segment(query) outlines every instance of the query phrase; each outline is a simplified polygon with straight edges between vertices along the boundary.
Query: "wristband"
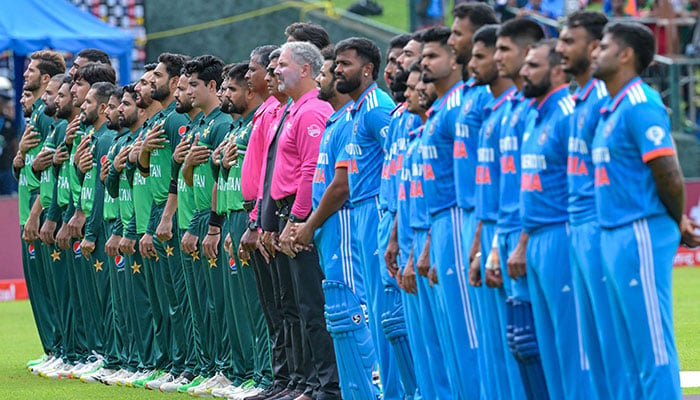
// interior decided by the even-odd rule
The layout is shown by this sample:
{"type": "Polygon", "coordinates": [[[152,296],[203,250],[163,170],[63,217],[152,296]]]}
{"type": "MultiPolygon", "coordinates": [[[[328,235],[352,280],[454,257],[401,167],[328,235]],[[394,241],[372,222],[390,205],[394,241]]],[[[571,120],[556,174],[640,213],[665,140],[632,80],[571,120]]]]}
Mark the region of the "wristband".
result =
{"type": "Polygon", "coordinates": [[[170,194],[177,194],[178,190],[178,185],[177,178],[173,178],[170,182],[168,192],[170,194]]]}
{"type": "Polygon", "coordinates": [[[257,231],[257,225],[255,220],[250,220],[247,225],[247,228],[252,231],[257,231]]]}
{"type": "Polygon", "coordinates": [[[215,212],[216,211],[211,211],[209,225],[212,226],[216,227],[221,228],[222,225],[224,221],[224,215],[220,215],[215,212]]]}
{"type": "Polygon", "coordinates": [[[136,162],[138,170],[146,174],[150,174],[150,170],[149,167],[145,167],[140,164],[140,162],[136,162]]]}
{"type": "Polygon", "coordinates": [[[289,222],[297,223],[301,223],[306,221],[306,218],[300,218],[295,215],[290,213],[288,218],[289,222]]]}

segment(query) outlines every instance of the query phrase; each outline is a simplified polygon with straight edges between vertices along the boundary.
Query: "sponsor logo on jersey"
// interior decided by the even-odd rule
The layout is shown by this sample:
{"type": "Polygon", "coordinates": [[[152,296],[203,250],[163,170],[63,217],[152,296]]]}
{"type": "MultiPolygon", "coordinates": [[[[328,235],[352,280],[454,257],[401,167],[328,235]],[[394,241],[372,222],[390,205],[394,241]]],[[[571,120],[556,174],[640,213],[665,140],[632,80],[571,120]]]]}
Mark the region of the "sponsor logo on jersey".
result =
{"type": "Polygon", "coordinates": [[[28,246],[28,252],[30,256],[35,256],[35,248],[32,242],[28,246]]]}
{"type": "Polygon", "coordinates": [[[229,265],[230,269],[232,272],[236,272],[237,270],[237,266],[233,257],[230,257],[229,261],[229,265]]]}
{"type": "Polygon", "coordinates": [[[115,263],[118,269],[123,269],[125,265],[125,263],[124,258],[120,255],[118,254],[115,258],[115,263]]]}
{"type": "Polygon", "coordinates": [[[465,103],[463,107],[462,112],[463,114],[467,114],[470,111],[473,104],[473,99],[468,99],[465,103]]]}
{"type": "Polygon", "coordinates": [[[316,124],[312,124],[307,127],[307,132],[310,137],[317,137],[322,133],[322,129],[317,125],[316,124]]]}
{"type": "Polygon", "coordinates": [[[80,255],[82,254],[80,246],[80,242],[76,241],[73,245],[73,250],[75,255],[80,255]]]}
{"type": "Polygon", "coordinates": [[[656,126],[649,127],[645,133],[645,136],[657,146],[660,146],[665,135],[664,129],[659,126],[655,125],[656,126]]]}

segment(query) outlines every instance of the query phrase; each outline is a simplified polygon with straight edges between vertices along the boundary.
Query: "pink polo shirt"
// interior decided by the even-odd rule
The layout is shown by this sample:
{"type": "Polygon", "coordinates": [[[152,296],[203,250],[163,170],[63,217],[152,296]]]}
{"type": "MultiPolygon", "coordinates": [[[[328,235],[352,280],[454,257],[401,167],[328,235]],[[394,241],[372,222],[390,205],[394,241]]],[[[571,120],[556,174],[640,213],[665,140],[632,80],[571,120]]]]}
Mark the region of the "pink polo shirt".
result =
{"type": "Polygon", "coordinates": [[[241,168],[241,192],[245,201],[248,201],[257,199],[259,186],[261,179],[261,172],[265,153],[266,133],[275,115],[274,111],[279,102],[275,97],[271,96],[260,105],[253,117],[253,125],[245,155],[241,168]]]}
{"type": "Polygon", "coordinates": [[[318,150],[327,119],[334,111],[328,102],[317,99],[318,89],[313,89],[302,96],[290,106],[289,114],[282,129],[277,147],[277,152],[271,187],[271,198],[278,200],[296,194],[295,200],[291,210],[292,214],[300,218],[306,218],[312,210],[312,183],[318,156],[318,150]]]}
{"type": "MultiPolygon", "coordinates": [[[[258,204],[263,197],[264,189],[264,183],[266,172],[268,153],[276,132],[280,120],[284,112],[286,102],[283,104],[278,101],[270,109],[270,122],[269,124],[262,133],[261,138],[263,139],[261,163],[260,178],[258,185],[258,192],[257,196],[258,200],[258,204]]],[[[257,215],[257,203],[256,205],[256,214],[251,215],[257,215]]]]}

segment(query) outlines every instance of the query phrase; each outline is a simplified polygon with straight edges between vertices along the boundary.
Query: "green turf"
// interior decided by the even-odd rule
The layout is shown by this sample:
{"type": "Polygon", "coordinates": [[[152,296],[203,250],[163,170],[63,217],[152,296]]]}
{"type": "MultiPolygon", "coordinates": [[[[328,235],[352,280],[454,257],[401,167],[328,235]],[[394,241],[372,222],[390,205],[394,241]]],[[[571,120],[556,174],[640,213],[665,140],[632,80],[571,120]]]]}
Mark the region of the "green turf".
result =
{"type": "MultiPolygon", "coordinates": [[[[383,7],[383,15],[378,16],[367,17],[376,22],[384,24],[404,31],[408,31],[409,24],[408,5],[408,0],[377,0],[377,3],[383,7]]],[[[357,0],[331,0],[335,8],[345,10],[357,0]]]]}
{"type": "MultiPolygon", "coordinates": [[[[44,399],[57,400],[90,399],[160,399],[179,396],[138,389],[105,386],[101,384],[84,384],[78,381],[70,380],[53,381],[35,376],[28,372],[24,366],[27,360],[38,357],[41,353],[39,342],[28,301],[0,303],[0,400],[11,399],[44,399]]],[[[674,270],[674,315],[677,344],[680,357],[682,370],[700,370],[700,344],[697,333],[700,332],[700,309],[697,305],[700,300],[700,268],[679,268],[674,270]]],[[[700,394],[700,388],[684,389],[684,394],[700,394]]],[[[188,397],[179,395],[181,399],[188,397]]]]}
{"type": "Polygon", "coordinates": [[[85,384],[75,380],[50,380],[32,375],[25,367],[26,361],[40,356],[41,348],[32,316],[30,305],[28,301],[0,303],[0,400],[10,399],[63,400],[89,399],[93,400],[132,399],[161,399],[174,396],[146,390],[117,387],[109,387],[99,383],[85,384]]]}

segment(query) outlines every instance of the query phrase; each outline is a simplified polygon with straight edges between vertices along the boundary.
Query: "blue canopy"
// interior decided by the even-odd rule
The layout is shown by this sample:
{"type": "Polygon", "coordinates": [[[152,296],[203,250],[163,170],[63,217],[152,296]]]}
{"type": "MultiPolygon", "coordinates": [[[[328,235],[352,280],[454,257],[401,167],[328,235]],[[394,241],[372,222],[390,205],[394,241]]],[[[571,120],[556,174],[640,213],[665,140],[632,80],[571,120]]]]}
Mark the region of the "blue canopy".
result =
{"type": "MultiPolygon", "coordinates": [[[[131,33],[109,25],[98,18],[82,10],[66,0],[0,0],[0,51],[11,50],[14,54],[15,77],[14,82],[16,96],[18,100],[22,88],[25,57],[35,51],[48,48],[76,53],[85,48],[98,48],[119,59],[119,76],[122,84],[129,84],[132,64],[133,37],[131,33]]],[[[22,115],[19,109],[17,115],[22,115]]]]}

